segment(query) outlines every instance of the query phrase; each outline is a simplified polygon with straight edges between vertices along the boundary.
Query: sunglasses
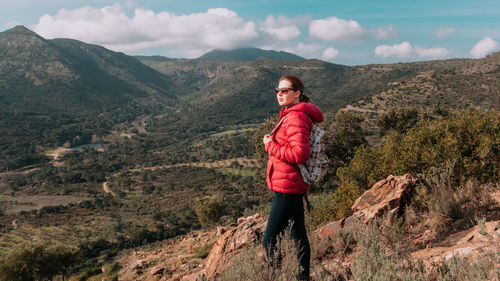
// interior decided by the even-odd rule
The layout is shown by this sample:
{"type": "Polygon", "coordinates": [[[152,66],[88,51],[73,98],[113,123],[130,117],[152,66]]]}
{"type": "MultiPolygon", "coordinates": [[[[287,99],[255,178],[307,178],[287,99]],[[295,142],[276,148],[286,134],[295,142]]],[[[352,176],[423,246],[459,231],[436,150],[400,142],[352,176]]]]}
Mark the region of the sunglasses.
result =
{"type": "Polygon", "coordinates": [[[287,94],[290,90],[294,90],[294,91],[297,89],[293,88],[275,88],[274,90],[276,94],[279,94],[281,92],[283,94],[287,94]]]}

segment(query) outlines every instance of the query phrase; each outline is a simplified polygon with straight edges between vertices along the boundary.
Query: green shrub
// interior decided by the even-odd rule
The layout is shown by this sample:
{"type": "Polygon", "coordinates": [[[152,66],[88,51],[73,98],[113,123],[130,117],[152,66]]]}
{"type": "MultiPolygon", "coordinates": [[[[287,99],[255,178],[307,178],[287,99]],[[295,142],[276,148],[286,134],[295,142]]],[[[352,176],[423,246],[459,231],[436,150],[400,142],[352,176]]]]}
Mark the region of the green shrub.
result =
{"type": "Polygon", "coordinates": [[[78,262],[78,252],[76,249],[63,246],[50,247],[40,244],[26,244],[14,250],[3,260],[0,261],[0,280],[7,280],[11,281],[20,280],[26,281],[33,280],[51,280],[54,276],[61,275],[65,276],[67,274],[69,267],[78,262]]]}
{"type": "Polygon", "coordinates": [[[325,128],[325,136],[324,140],[325,144],[325,149],[330,161],[330,168],[334,173],[338,167],[347,165],[354,156],[356,148],[362,145],[366,145],[367,143],[365,139],[366,133],[361,125],[365,119],[362,115],[348,111],[341,110],[336,113],[334,120],[325,122],[327,124],[325,128]]]}
{"type": "Polygon", "coordinates": [[[77,280],[80,281],[85,281],[91,277],[98,275],[99,275],[102,273],[102,269],[99,267],[94,267],[86,270],[80,275],[78,276],[77,280]]]}
{"type": "Polygon", "coordinates": [[[195,199],[194,206],[194,210],[202,226],[207,226],[214,225],[222,214],[224,209],[225,205],[221,196],[213,195],[215,196],[207,196],[195,199]]]}
{"type": "Polygon", "coordinates": [[[278,122],[276,117],[269,117],[257,128],[252,138],[252,142],[255,148],[255,155],[257,162],[260,167],[266,167],[267,163],[268,155],[264,148],[263,139],[264,135],[269,134],[278,122]]]}
{"type": "Polygon", "coordinates": [[[391,108],[387,113],[380,115],[377,119],[377,125],[379,128],[381,136],[385,134],[390,130],[394,130],[400,133],[404,133],[409,129],[416,126],[420,119],[419,112],[416,108],[412,107],[406,108],[391,108]]]}
{"type": "Polygon", "coordinates": [[[356,150],[354,157],[347,167],[341,167],[336,171],[342,186],[334,193],[332,201],[335,204],[341,204],[333,217],[344,217],[350,214],[349,208],[357,197],[375,183],[391,174],[401,175],[406,173],[417,174],[430,174],[433,168],[441,167],[451,162],[455,163],[450,180],[456,185],[465,179],[476,179],[479,183],[494,182],[499,179],[500,171],[500,116],[497,111],[484,112],[474,110],[458,111],[443,119],[426,122],[417,127],[410,129],[404,135],[392,130],[384,139],[384,144],[378,148],[373,148],[362,146],[356,150]]]}
{"type": "Polygon", "coordinates": [[[213,246],[213,243],[208,243],[206,244],[201,246],[194,249],[195,257],[204,259],[205,258],[207,257],[211,250],[213,246]]]}

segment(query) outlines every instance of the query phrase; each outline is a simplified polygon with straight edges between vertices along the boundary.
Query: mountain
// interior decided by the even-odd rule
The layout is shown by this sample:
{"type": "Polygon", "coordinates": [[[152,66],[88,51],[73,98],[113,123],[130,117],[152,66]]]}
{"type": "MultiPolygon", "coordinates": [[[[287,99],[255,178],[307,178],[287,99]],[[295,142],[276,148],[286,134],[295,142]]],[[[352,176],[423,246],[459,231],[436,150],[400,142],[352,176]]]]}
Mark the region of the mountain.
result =
{"type": "Polygon", "coordinates": [[[59,39],[47,40],[23,26],[17,26],[0,34],[0,132],[2,136],[0,143],[0,170],[33,164],[44,160],[40,153],[44,149],[68,143],[74,145],[90,142],[92,135],[102,135],[116,124],[131,121],[155,107],[174,106],[178,102],[176,91],[183,91],[183,86],[164,75],[141,63],[138,59],[97,46],[70,39],[59,39]]]}
{"type": "MultiPolygon", "coordinates": [[[[197,59],[171,59],[163,57],[132,57],[97,46],[70,39],[47,40],[22,26],[0,33],[0,132],[4,136],[0,144],[1,159],[12,159],[12,167],[19,167],[34,161],[17,161],[39,155],[43,148],[69,143],[73,145],[88,142],[95,136],[103,136],[121,124],[122,131],[130,130],[132,122],[144,124],[140,131],[163,136],[161,141],[179,146],[183,138],[185,148],[211,134],[243,125],[254,126],[280,111],[273,90],[280,76],[290,73],[296,74],[304,80],[306,93],[330,116],[340,109],[348,106],[360,112],[381,113],[392,107],[411,105],[425,107],[440,105],[455,108],[466,108],[472,106],[499,109],[499,52],[480,60],[460,59],[379,65],[347,66],[316,60],[280,60],[262,57],[262,54],[279,54],[275,52],[249,48],[230,51],[214,51],[197,59]],[[216,60],[205,60],[210,54],[221,54],[216,60]],[[250,61],[241,61],[243,57],[250,61]]],[[[191,151],[183,159],[195,159],[191,151]]],[[[179,147],[170,147],[170,151],[179,151],[179,147]]]]}
{"type": "Polygon", "coordinates": [[[0,99],[8,105],[36,111],[43,109],[73,114],[78,114],[85,110],[93,110],[104,107],[115,107],[131,101],[144,104],[159,101],[166,104],[172,104],[176,101],[175,88],[175,83],[163,75],[146,66],[136,59],[126,55],[108,50],[102,47],[68,39],[46,40],[21,25],[0,34],[0,99]]]}
{"type": "Polygon", "coordinates": [[[260,57],[267,58],[274,60],[303,60],[305,59],[294,54],[282,51],[266,50],[255,48],[238,48],[240,49],[228,50],[223,50],[217,49],[209,52],[196,59],[201,60],[224,61],[241,61],[248,62],[256,60],[260,57]]]}
{"type": "Polygon", "coordinates": [[[178,59],[176,59],[163,56],[133,56],[136,58],[142,61],[148,61],[159,62],[170,61],[174,61],[178,59]]]}
{"type": "MultiPolygon", "coordinates": [[[[280,61],[262,58],[249,62],[226,62],[191,60],[183,60],[164,62],[143,62],[174,80],[179,80],[192,87],[190,91],[184,93],[180,99],[182,103],[176,114],[166,114],[155,120],[155,126],[151,126],[150,130],[157,133],[166,132],[187,138],[195,134],[225,131],[241,124],[259,124],[269,116],[274,116],[279,110],[273,90],[280,76],[289,73],[295,74],[302,78],[305,84],[305,91],[328,116],[333,116],[337,110],[344,108],[364,114],[374,121],[379,115],[393,108],[412,106],[425,110],[440,108],[462,109],[472,107],[478,107],[486,109],[500,109],[500,53],[495,53],[483,59],[458,59],[377,65],[347,66],[334,64],[318,60],[280,61]],[[177,128],[190,128],[177,134],[177,128]]],[[[375,144],[379,138],[373,121],[367,126],[375,144]]]]}
{"type": "Polygon", "coordinates": [[[413,70],[414,74],[404,79],[391,82],[385,90],[381,90],[373,95],[365,97],[351,106],[366,111],[384,112],[393,107],[431,107],[436,106],[453,109],[461,109],[471,107],[477,107],[485,109],[500,109],[500,51],[481,59],[455,59],[426,62],[419,62],[408,64],[397,64],[374,66],[372,67],[381,71],[391,71],[396,68],[413,70]]]}

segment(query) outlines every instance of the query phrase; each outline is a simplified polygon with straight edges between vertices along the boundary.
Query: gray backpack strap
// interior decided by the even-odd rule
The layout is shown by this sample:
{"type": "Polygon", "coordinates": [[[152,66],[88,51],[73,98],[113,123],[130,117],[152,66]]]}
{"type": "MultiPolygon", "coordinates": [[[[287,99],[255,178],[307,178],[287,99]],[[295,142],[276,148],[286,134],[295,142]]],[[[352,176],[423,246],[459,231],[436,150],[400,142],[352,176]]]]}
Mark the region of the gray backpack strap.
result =
{"type": "Polygon", "coordinates": [[[286,118],[288,115],[288,114],[284,116],[278,123],[271,132],[270,134],[273,135],[275,132],[286,118]]]}

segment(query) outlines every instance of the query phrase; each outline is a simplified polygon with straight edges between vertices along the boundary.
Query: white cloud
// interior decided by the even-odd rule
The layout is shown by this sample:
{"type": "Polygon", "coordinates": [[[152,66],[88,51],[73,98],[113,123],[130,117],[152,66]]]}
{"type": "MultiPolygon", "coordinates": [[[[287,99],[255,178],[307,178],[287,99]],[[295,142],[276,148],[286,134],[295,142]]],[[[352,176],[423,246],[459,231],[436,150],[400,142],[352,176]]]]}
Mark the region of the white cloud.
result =
{"type": "Polygon", "coordinates": [[[365,32],[359,23],[353,20],[346,20],[340,19],[336,17],[330,17],[323,19],[315,20],[311,22],[309,28],[309,32],[311,36],[319,38],[325,41],[348,41],[362,37],[365,32]]]}
{"type": "Polygon", "coordinates": [[[417,54],[421,58],[429,58],[434,59],[441,58],[445,57],[449,55],[449,51],[445,48],[438,47],[432,48],[417,46],[413,47],[409,42],[402,42],[401,44],[387,45],[380,45],[375,48],[375,55],[379,57],[384,58],[395,57],[400,59],[405,58],[409,58],[417,54]]]}
{"type": "Polygon", "coordinates": [[[371,33],[373,38],[377,40],[381,40],[388,39],[394,36],[396,33],[395,29],[393,27],[389,26],[390,27],[379,27],[373,30],[370,30],[370,34],[371,33]]]}
{"type": "Polygon", "coordinates": [[[283,48],[283,51],[289,52],[309,59],[320,57],[322,48],[320,45],[314,44],[310,44],[298,43],[296,46],[283,48]]]}
{"type": "Polygon", "coordinates": [[[381,45],[376,47],[375,50],[375,55],[379,57],[386,58],[391,57],[404,58],[409,58],[412,52],[412,46],[407,42],[403,42],[400,44],[396,44],[391,46],[387,45],[381,45]]]}
{"type": "Polygon", "coordinates": [[[322,58],[324,60],[329,60],[334,58],[338,56],[339,55],[339,51],[331,46],[323,51],[322,58]]]}
{"type": "Polygon", "coordinates": [[[357,21],[340,19],[336,17],[329,17],[325,19],[321,19],[312,21],[309,26],[309,32],[311,36],[327,41],[351,41],[368,37],[378,40],[390,38],[396,33],[393,27],[379,27],[375,29],[364,29],[357,21]]]}
{"type": "Polygon", "coordinates": [[[176,15],[165,11],[157,13],[152,11],[139,8],[135,9],[134,17],[129,18],[118,4],[100,9],[89,7],[83,7],[73,10],[60,9],[55,15],[43,15],[34,27],[34,31],[47,38],[61,37],[78,39],[85,42],[99,44],[118,51],[136,51],[154,47],[173,46],[184,50],[186,54],[197,53],[215,48],[228,49],[248,44],[259,36],[254,22],[244,20],[236,13],[225,8],[210,9],[206,12],[183,15],[176,15]]]}
{"type": "Polygon", "coordinates": [[[434,59],[441,58],[445,57],[449,55],[449,51],[445,48],[438,47],[432,48],[431,48],[416,46],[414,49],[418,56],[422,58],[430,58],[434,59]]]}
{"type": "Polygon", "coordinates": [[[276,19],[273,15],[268,15],[265,21],[260,23],[260,30],[282,41],[287,41],[295,39],[300,35],[300,31],[296,25],[294,24],[293,20],[283,16],[278,16],[276,19]]]}
{"type": "Polygon", "coordinates": [[[499,45],[497,41],[495,41],[490,37],[485,37],[477,43],[474,46],[470,51],[470,55],[471,54],[473,58],[481,58],[491,53],[499,48],[499,45]]]}
{"type": "Polygon", "coordinates": [[[449,27],[445,27],[443,28],[439,28],[436,32],[435,36],[438,38],[442,38],[450,34],[455,32],[457,30],[454,28],[449,27]]]}

